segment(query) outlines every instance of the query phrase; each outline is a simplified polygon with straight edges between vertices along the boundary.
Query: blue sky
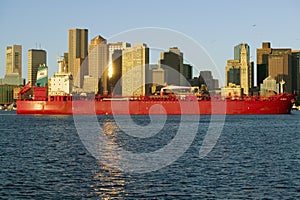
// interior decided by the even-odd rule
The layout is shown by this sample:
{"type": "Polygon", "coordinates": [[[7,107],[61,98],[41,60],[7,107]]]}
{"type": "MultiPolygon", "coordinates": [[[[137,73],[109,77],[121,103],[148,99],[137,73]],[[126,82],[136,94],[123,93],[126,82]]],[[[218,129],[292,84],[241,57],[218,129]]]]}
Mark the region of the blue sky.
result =
{"type": "MultiPolygon", "coordinates": [[[[300,49],[300,1],[296,0],[276,1],[263,1],[255,0],[249,1],[234,0],[180,1],[159,0],[145,1],[131,0],[123,1],[119,0],[101,1],[72,1],[68,0],[62,1],[50,1],[30,0],[22,1],[0,0],[0,78],[5,75],[5,47],[14,44],[21,44],[23,48],[23,75],[27,80],[27,53],[29,49],[40,47],[46,50],[50,77],[57,69],[56,57],[68,51],[68,28],[87,28],[89,32],[89,40],[98,35],[109,38],[122,32],[138,28],[149,27],[157,27],[180,32],[197,42],[210,56],[220,73],[213,75],[224,80],[224,71],[227,59],[233,59],[233,47],[242,42],[249,43],[251,50],[251,60],[256,61],[256,48],[260,48],[263,41],[269,41],[273,47],[300,49]]],[[[198,71],[212,68],[208,63],[201,66],[196,66],[195,76],[198,71]]],[[[158,55],[151,55],[151,63],[157,63],[158,55]]],[[[172,45],[181,48],[174,40],[172,45]]],[[[146,41],[139,41],[147,43],[151,49],[151,45],[146,41]]],[[[189,53],[183,51],[185,57],[189,53]]],[[[126,41],[132,43],[134,41],[126,41]]]]}

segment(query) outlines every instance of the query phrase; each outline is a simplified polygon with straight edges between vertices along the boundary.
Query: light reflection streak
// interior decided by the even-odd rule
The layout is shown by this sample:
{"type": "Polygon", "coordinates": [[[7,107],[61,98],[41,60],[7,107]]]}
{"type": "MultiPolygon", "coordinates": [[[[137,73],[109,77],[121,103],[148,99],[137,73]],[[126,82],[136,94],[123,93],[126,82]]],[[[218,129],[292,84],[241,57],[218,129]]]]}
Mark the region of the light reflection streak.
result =
{"type": "MultiPolygon", "coordinates": [[[[111,162],[109,166],[107,165],[101,164],[101,161],[99,161],[99,172],[93,172],[95,173],[94,177],[93,177],[98,184],[94,186],[94,190],[97,195],[103,199],[111,199],[122,198],[124,195],[126,182],[124,178],[124,173],[120,170],[117,169],[113,166],[119,166],[120,154],[117,155],[115,147],[116,145],[117,136],[120,132],[119,129],[114,121],[105,121],[103,125],[103,132],[108,139],[106,144],[101,142],[102,147],[98,148],[98,152],[104,154],[102,153],[106,154],[100,156],[104,159],[110,160],[111,162]],[[102,149],[105,148],[105,151],[102,149]]],[[[102,137],[99,133],[99,141],[103,141],[102,137]]]]}

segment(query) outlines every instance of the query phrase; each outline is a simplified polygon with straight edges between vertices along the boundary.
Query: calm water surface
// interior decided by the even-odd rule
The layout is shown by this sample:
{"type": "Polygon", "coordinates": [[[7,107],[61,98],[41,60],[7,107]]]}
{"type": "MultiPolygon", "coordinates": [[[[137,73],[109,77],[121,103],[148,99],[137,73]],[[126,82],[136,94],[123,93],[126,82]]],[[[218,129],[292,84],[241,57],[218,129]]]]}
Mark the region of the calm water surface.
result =
{"type": "MultiPolygon", "coordinates": [[[[83,199],[87,198],[98,199],[241,199],[295,199],[300,198],[300,112],[296,111],[289,115],[263,115],[227,116],[222,133],[212,151],[203,159],[199,159],[199,151],[210,122],[210,116],[201,116],[199,122],[187,121],[183,123],[199,123],[199,128],[197,134],[188,150],[177,160],[171,164],[159,170],[146,173],[128,173],[117,169],[113,166],[103,164],[100,160],[94,158],[84,146],[76,130],[72,116],[17,115],[13,112],[0,111],[0,197],[4,199],[83,199]]],[[[140,138],[129,136],[117,128],[110,132],[110,138],[126,150],[136,152],[150,152],[165,147],[175,136],[180,120],[180,116],[169,116],[163,130],[150,138],[140,138]]],[[[109,128],[114,121],[112,116],[98,116],[100,127],[109,128]]],[[[136,124],[147,126],[150,119],[146,116],[132,117],[136,124]]]]}

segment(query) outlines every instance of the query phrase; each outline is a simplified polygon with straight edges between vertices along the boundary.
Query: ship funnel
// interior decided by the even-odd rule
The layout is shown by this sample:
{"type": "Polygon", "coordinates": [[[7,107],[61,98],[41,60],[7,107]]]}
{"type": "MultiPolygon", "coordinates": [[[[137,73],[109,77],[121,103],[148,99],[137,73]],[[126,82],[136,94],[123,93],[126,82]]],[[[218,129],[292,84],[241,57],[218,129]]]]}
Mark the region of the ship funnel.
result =
{"type": "Polygon", "coordinates": [[[280,93],[283,93],[284,91],[283,86],[285,83],[286,82],[282,79],[279,84],[280,84],[280,93]]]}

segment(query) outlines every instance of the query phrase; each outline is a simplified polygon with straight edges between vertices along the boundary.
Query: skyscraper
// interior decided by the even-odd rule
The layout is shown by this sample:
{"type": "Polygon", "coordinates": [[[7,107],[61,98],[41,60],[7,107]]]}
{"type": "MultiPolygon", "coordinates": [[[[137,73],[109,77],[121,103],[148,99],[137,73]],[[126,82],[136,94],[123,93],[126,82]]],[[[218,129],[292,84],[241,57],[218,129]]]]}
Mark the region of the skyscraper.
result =
{"type": "Polygon", "coordinates": [[[108,84],[107,82],[108,88],[108,92],[109,94],[113,93],[115,95],[119,95],[122,93],[121,88],[122,65],[122,51],[126,49],[127,48],[131,47],[131,43],[122,42],[118,42],[116,43],[112,43],[108,44],[108,52],[109,50],[108,57],[108,84]]]}
{"type": "Polygon", "coordinates": [[[161,53],[161,57],[159,63],[162,69],[164,69],[165,73],[165,80],[167,84],[172,85],[170,84],[177,85],[183,85],[184,80],[180,74],[183,74],[183,53],[176,47],[172,47],[174,48],[169,48],[169,51],[161,53]]]}
{"type": "Polygon", "coordinates": [[[132,46],[131,45],[130,43],[122,42],[118,42],[116,43],[112,43],[108,44],[109,52],[109,72],[108,76],[111,77],[113,76],[114,71],[112,69],[113,58],[113,54],[116,50],[120,50],[122,51],[127,48],[132,46]]]}
{"type": "Polygon", "coordinates": [[[272,52],[271,47],[269,42],[263,42],[262,44],[262,48],[258,48],[256,49],[257,67],[257,86],[261,86],[259,85],[262,84],[264,79],[268,77],[268,55],[272,52]]]}
{"type": "Polygon", "coordinates": [[[10,74],[17,73],[21,78],[22,76],[22,46],[20,45],[14,45],[10,46],[7,46],[6,49],[6,74],[10,74]]]}
{"type": "Polygon", "coordinates": [[[300,95],[299,97],[300,91],[300,50],[293,50],[292,53],[292,91],[296,93],[297,94],[297,98],[300,99],[300,95]]]}
{"type": "Polygon", "coordinates": [[[235,46],[234,49],[234,60],[241,60],[241,52],[243,47],[245,47],[247,56],[247,62],[250,63],[250,46],[248,44],[242,43],[240,44],[235,46]]]}
{"type": "Polygon", "coordinates": [[[265,42],[262,44],[262,48],[257,49],[257,81],[259,86],[262,83],[264,79],[270,76],[275,79],[278,84],[283,79],[285,83],[283,87],[285,92],[292,93],[297,90],[296,85],[297,78],[293,73],[297,73],[297,68],[299,67],[297,59],[297,53],[293,53],[292,49],[288,48],[271,48],[270,42],[265,42]]]}
{"type": "Polygon", "coordinates": [[[239,60],[227,60],[226,71],[225,75],[226,83],[227,87],[231,82],[231,84],[240,85],[240,64],[239,60]]]}
{"type": "Polygon", "coordinates": [[[199,84],[200,88],[202,85],[206,85],[207,88],[210,92],[218,88],[219,86],[218,79],[214,79],[211,71],[200,71],[199,78],[199,82],[200,86],[199,84]]]}
{"type": "Polygon", "coordinates": [[[249,58],[250,53],[249,52],[250,47],[246,44],[242,44],[242,46],[240,54],[240,78],[241,88],[243,88],[245,94],[249,94],[249,89],[252,88],[251,81],[252,74],[251,73],[251,66],[249,58]]]}
{"type": "Polygon", "coordinates": [[[130,96],[134,95],[136,96],[150,94],[150,87],[148,88],[147,84],[149,76],[149,49],[146,44],[139,43],[132,46],[134,47],[127,48],[123,50],[122,59],[122,96],[130,96]]]}
{"type": "Polygon", "coordinates": [[[248,44],[243,43],[234,47],[234,55],[235,59],[233,60],[228,60],[227,63],[225,76],[227,86],[234,84],[236,85],[240,85],[243,90],[244,94],[249,94],[249,90],[253,87],[253,72],[252,65],[249,58],[250,52],[250,48],[248,44]]]}
{"type": "Polygon", "coordinates": [[[28,51],[28,81],[29,81],[31,86],[34,86],[36,82],[38,69],[40,65],[47,65],[46,51],[45,50],[37,49],[31,49],[29,50],[28,51]]]}
{"type": "Polygon", "coordinates": [[[82,88],[83,84],[83,79],[84,75],[87,75],[88,71],[87,66],[87,62],[86,64],[82,66],[83,62],[87,56],[88,54],[88,30],[86,29],[69,29],[69,34],[68,55],[68,67],[67,72],[70,72],[73,76],[74,80],[73,83],[76,88],[82,88]]]}
{"type": "Polygon", "coordinates": [[[108,65],[108,47],[106,39],[100,36],[97,36],[91,40],[91,44],[89,45],[88,64],[88,76],[84,76],[84,91],[89,92],[93,92],[103,94],[107,94],[107,87],[108,65]]]}

